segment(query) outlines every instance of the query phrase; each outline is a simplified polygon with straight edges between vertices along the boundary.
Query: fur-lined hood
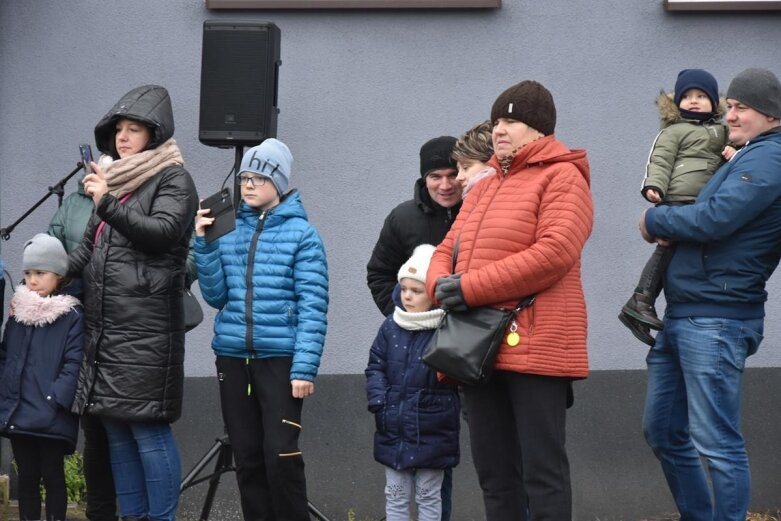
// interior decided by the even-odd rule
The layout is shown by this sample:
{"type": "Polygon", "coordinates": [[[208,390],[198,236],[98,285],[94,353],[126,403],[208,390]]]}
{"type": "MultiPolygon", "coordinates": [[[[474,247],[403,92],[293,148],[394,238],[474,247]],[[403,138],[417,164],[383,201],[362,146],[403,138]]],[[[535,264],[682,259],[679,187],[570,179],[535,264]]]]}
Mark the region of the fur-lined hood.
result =
{"type": "Polygon", "coordinates": [[[42,297],[36,292],[29,289],[21,283],[16,289],[13,298],[13,316],[17,322],[29,326],[38,327],[53,323],[59,318],[80,306],[80,302],[75,296],[64,294],[56,294],[46,297],[42,297]]]}
{"type": "MultiPolygon", "coordinates": [[[[679,108],[674,102],[674,93],[668,93],[662,90],[655,101],[660,113],[661,127],[664,128],[670,125],[684,121],[679,108]]],[[[726,112],[726,98],[721,95],[713,120],[719,121],[726,112]]]]}

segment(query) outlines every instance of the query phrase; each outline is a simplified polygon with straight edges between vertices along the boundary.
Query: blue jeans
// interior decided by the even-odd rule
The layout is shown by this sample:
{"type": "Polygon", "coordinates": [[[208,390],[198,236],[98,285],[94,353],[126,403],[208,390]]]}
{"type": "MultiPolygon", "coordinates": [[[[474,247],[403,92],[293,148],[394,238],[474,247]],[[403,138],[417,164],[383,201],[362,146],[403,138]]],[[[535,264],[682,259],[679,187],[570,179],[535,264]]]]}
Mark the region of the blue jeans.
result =
{"type": "Polygon", "coordinates": [[[689,317],[664,320],[664,325],[646,359],[648,367],[648,386],[643,424],[646,440],[660,461],[668,484],[681,515],[681,521],[745,521],[750,495],[750,472],[744,439],[740,430],[742,376],[746,358],[756,351],[762,339],[763,319],[740,320],[721,318],[689,317]],[[700,456],[706,460],[713,487],[712,498],[700,456]]]}
{"type": "Polygon", "coordinates": [[[162,422],[123,422],[103,418],[108,436],[112,469],[122,517],[148,518],[152,521],[174,521],[178,504],[181,475],[181,468],[179,455],[170,425],[162,422]]]}

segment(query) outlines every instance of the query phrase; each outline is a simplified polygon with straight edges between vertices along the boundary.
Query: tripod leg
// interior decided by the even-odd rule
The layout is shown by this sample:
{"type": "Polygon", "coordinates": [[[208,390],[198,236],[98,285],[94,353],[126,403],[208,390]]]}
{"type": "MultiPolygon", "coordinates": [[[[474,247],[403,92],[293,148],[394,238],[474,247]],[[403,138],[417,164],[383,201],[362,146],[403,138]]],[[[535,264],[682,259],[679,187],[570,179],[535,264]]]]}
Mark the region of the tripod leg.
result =
{"type": "Polygon", "coordinates": [[[212,507],[213,500],[220,482],[220,477],[222,473],[232,469],[232,451],[231,446],[227,444],[223,444],[220,450],[214,472],[209,481],[209,485],[202,509],[200,521],[207,521],[212,507]]]}
{"type": "Polygon", "coordinates": [[[307,503],[308,509],[310,514],[320,521],[331,521],[320,511],[310,502],[307,503]]]}

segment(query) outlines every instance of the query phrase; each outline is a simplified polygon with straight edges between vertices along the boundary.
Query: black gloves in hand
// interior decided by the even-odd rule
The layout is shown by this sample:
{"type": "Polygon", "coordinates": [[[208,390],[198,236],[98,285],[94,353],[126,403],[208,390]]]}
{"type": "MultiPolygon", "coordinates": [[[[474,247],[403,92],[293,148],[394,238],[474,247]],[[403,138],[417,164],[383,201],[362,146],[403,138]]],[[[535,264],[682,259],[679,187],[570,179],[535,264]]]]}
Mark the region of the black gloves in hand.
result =
{"type": "Polygon", "coordinates": [[[467,310],[467,306],[465,302],[461,286],[460,273],[459,274],[451,275],[447,277],[442,277],[437,280],[435,288],[435,296],[444,310],[463,311],[467,310]]]}

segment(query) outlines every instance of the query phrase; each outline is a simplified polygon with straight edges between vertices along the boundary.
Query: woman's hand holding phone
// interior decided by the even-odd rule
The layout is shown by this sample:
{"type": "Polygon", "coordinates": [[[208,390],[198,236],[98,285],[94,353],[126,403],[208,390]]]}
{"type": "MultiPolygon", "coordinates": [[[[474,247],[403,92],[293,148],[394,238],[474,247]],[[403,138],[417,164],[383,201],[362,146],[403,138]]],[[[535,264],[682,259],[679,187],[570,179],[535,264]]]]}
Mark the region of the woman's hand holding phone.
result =
{"type": "Polygon", "coordinates": [[[93,161],[89,163],[92,173],[86,175],[82,181],[84,188],[86,194],[92,198],[95,205],[97,207],[101,199],[108,191],[108,189],[104,174],[101,168],[93,161]]]}

